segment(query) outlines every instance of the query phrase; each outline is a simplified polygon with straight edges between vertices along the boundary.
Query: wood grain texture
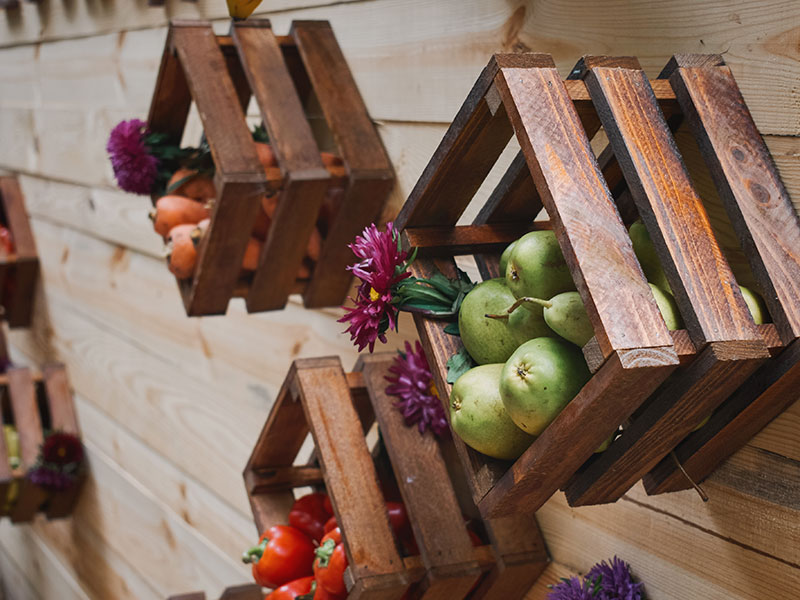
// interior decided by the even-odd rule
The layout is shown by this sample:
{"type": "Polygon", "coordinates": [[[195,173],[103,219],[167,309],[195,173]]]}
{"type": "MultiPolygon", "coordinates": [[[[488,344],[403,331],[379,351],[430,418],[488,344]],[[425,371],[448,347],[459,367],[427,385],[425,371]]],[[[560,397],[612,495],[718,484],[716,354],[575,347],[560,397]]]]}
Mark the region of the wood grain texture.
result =
{"type": "Polygon", "coordinates": [[[321,466],[325,473],[326,486],[339,524],[346,534],[345,543],[349,565],[356,579],[380,576],[394,581],[392,587],[398,599],[404,591],[403,564],[396,548],[376,476],[357,415],[351,401],[349,389],[341,364],[338,359],[316,360],[313,364],[297,369],[296,380],[307,421],[314,439],[321,466]],[[330,410],[330,401],[336,402],[336,410],[330,410]]]}
{"type": "Polygon", "coordinates": [[[402,414],[392,406],[392,399],[385,392],[388,369],[393,361],[393,356],[371,357],[363,362],[365,379],[380,430],[393,467],[424,566],[429,572],[423,584],[426,598],[463,598],[476,582],[480,573],[478,563],[473,560],[472,544],[463,521],[457,499],[438,445],[433,435],[420,436],[416,428],[406,426],[402,414]]]}
{"type": "Polygon", "coordinates": [[[648,229],[693,340],[700,347],[713,340],[758,345],[758,336],[730,269],[713,236],[706,212],[692,185],[649,83],[641,70],[598,67],[592,69],[585,80],[643,221],[648,229]]]}
{"type": "Polygon", "coordinates": [[[673,69],[669,79],[699,143],[704,156],[758,282],[785,343],[789,343],[800,337],[800,254],[800,223],[782,181],[729,69],[718,56],[711,65],[698,65],[694,55],[675,56],[666,70],[673,69]]]}
{"type": "Polygon", "coordinates": [[[531,69],[502,68],[497,77],[497,82],[535,182],[588,313],[603,354],[607,357],[617,350],[662,347],[670,344],[669,336],[634,254],[630,240],[617,212],[574,107],[555,67],[531,69]],[[618,293],[623,286],[626,291],[623,302],[618,293]],[[592,223],[586,223],[585,214],[593,214],[592,223]],[[597,246],[605,249],[602,255],[596,251],[597,246]]]}

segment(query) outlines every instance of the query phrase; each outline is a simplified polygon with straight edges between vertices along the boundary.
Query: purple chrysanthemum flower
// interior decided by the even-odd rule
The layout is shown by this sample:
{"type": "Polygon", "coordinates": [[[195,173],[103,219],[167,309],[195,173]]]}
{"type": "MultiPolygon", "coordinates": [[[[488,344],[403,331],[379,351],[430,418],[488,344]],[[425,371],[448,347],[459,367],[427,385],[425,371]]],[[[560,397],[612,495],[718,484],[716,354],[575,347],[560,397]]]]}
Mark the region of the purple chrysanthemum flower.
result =
{"type": "Polygon", "coordinates": [[[397,233],[392,223],[388,223],[385,232],[379,232],[374,223],[365,229],[350,247],[360,262],[348,267],[362,282],[355,299],[351,298],[356,306],[352,308],[344,308],[348,313],[337,322],[350,322],[346,331],[361,351],[367,345],[372,353],[376,341],[386,342],[385,332],[391,328],[396,330],[398,310],[392,303],[394,289],[397,284],[410,276],[405,267],[409,252],[400,250],[397,233]]]}
{"type": "Polygon", "coordinates": [[[152,156],[145,141],[145,137],[149,132],[146,123],[138,119],[134,119],[126,121],[122,121],[112,129],[107,145],[115,177],[120,188],[128,192],[145,195],[150,194],[157,179],[159,162],[157,158],[152,156]]]}
{"type": "Polygon", "coordinates": [[[408,425],[418,425],[421,434],[428,428],[437,435],[442,436],[449,430],[445,412],[433,381],[431,372],[420,342],[416,341],[416,348],[412,349],[410,343],[405,341],[405,354],[400,353],[389,370],[394,376],[385,378],[391,385],[387,386],[386,393],[400,398],[394,404],[402,413],[408,425]]]}
{"type": "Polygon", "coordinates": [[[27,475],[28,479],[33,483],[43,488],[56,491],[62,491],[71,487],[75,482],[76,478],[74,474],[64,472],[59,469],[44,465],[40,465],[30,470],[27,475]]]}
{"type": "Polygon", "coordinates": [[[634,582],[631,574],[629,564],[615,556],[610,563],[603,561],[595,565],[586,576],[588,579],[599,580],[600,587],[598,600],[643,600],[643,584],[634,582]]]}
{"type": "Polygon", "coordinates": [[[577,577],[573,577],[569,579],[564,579],[553,587],[547,596],[547,600],[596,600],[594,582],[589,580],[588,578],[582,581],[577,577]]]}

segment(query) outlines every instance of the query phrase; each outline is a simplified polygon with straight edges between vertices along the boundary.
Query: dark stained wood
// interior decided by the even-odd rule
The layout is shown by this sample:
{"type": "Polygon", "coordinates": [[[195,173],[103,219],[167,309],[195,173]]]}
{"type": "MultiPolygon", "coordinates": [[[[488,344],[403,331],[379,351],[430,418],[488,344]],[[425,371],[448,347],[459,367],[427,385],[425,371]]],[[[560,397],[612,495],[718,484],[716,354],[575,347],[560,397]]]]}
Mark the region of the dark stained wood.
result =
{"type": "MultiPolygon", "coordinates": [[[[263,594],[261,587],[254,584],[248,584],[226,588],[218,600],[263,600],[263,594]]],[[[202,592],[190,593],[170,596],[166,600],[206,600],[206,595],[202,592]]]]}
{"type": "Polygon", "coordinates": [[[323,475],[321,469],[310,466],[289,466],[285,467],[255,468],[245,473],[245,481],[248,488],[248,493],[256,495],[277,491],[284,491],[299,487],[320,485],[323,481],[323,475]]]}
{"type": "Polygon", "coordinates": [[[10,328],[29,327],[33,314],[35,295],[39,272],[38,256],[21,189],[16,177],[0,177],[0,201],[7,226],[11,234],[14,245],[14,254],[1,261],[0,294],[5,318],[10,328]]]}
{"type": "Polygon", "coordinates": [[[692,184],[649,83],[641,70],[598,67],[590,69],[586,83],[643,221],[647,227],[694,342],[700,347],[713,341],[756,347],[761,343],[729,266],[713,236],[707,214],[692,184]]]}
{"type": "Polygon", "coordinates": [[[501,67],[517,67],[554,66],[551,56],[542,54],[498,54],[493,57],[478,79],[411,193],[395,222],[398,228],[428,226],[454,225],[488,174],[509,140],[513,132],[501,100],[494,85],[495,77],[501,67]]]}
{"type": "Polygon", "coordinates": [[[394,357],[385,355],[366,358],[363,362],[365,378],[379,427],[395,472],[399,487],[428,576],[423,584],[426,598],[463,598],[476,582],[480,573],[478,563],[472,559],[472,544],[462,519],[458,502],[436,439],[432,434],[420,435],[416,427],[406,427],[402,414],[392,406],[393,399],[385,393],[387,371],[394,357]]]}
{"type": "MultiPolygon", "coordinates": [[[[80,437],[80,432],[72,394],[66,371],[63,365],[48,365],[43,370],[43,383],[48,402],[52,430],[68,433],[80,437]]],[[[47,518],[50,519],[66,517],[72,514],[85,480],[85,472],[79,475],[73,486],[66,490],[51,494],[47,507],[47,518]]]]}
{"type": "Polygon", "coordinates": [[[405,228],[402,235],[406,247],[418,249],[417,256],[421,258],[464,255],[478,252],[501,251],[509,244],[530,231],[552,229],[549,221],[521,222],[461,226],[405,228]]]}
{"type": "Polygon", "coordinates": [[[500,68],[496,81],[537,187],[590,318],[601,350],[606,358],[618,350],[665,347],[671,343],[668,332],[636,258],[626,230],[620,219],[573,104],[555,67],[521,68],[500,68]],[[623,286],[626,291],[624,296],[618,293],[623,286]],[[591,213],[591,223],[585,218],[591,213]]]}
{"type": "MultiPolygon", "coordinates": [[[[21,470],[26,473],[35,463],[44,439],[33,378],[28,368],[12,368],[7,371],[9,393],[14,420],[19,440],[21,470]]],[[[17,499],[11,510],[11,519],[13,523],[30,521],[47,498],[47,493],[39,487],[30,482],[25,476],[18,480],[19,489],[17,499]]]]}
{"type": "MultiPolygon", "coordinates": [[[[797,390],[800,385],[800,343],[794,342],[791,346],[763,365],[716,410],[710,420],[704,427],[690,434],[675,449],[676,456],[690,475],[697,481],[703,480],[729,456],[741,448],[776,416],[793,404],[797,397],[797,390]]],[[[644,479],[645,488],[649,494],[653,494],[686,489],[690,486],[671,459],[667,457],[659,462],[644,479]]]]}
{"type": "Polygon", "coordinates": [[[180,143],[191,106],[192,99],[183,69],[175,51],[173,43],[173,30],[171,26],[166,40],[148,116],[148,126],[153,131],[167,134],[172,142],[176,144],[180,143]]]}
{"type": "Polygon", "coordinates": [[[593,457],[586,466],[570,483],[565,490],[568,502],[572,506],[612,502],[617,500],[675,447],[687,435],[721,404],[763,361],[759,352],[754,352],[747,361],[740,351],[730,353],[731,347],[716,342],[708,345],[691,364],[665,383],[653,396],[608,450],[593,457]]]}
{"type": "Polygon", "coordinates": [[[784,342],[789,343],[800,337],[800,222],[770,154],[762,139],[729,69],[719,56],[677,55],[671,60],[666,70],[671,72],[669,79],[696,138],[758,283],[764,291],[765,300],[784,342]]]}
{"type": "Polygon", "coordinates": [[[675,368],[674,350],[669,349],[644,349],[633,352],[616,354],[609,358],[578,394],[490,490],[478,505],[482,515],[492,518],[525,512],[531,514],[547,501],[594,452],[639,406],[675,368]]]}
{"type": "Polygon", "coordinates": [[[357,579],[379,575],[396,577],[396,586],[400,585],[404,579],[402,562],[395,545],[377,478],[357,415],[351,401],[346,377],[338,359],[331,359],[312,368],[298,368],[296,374],[297,385],[308,424],[313,435],[319,461],[325,475],[326,487],[332,502],[337,520],[346,536],[345,543],[350,568],[357,579]]]}

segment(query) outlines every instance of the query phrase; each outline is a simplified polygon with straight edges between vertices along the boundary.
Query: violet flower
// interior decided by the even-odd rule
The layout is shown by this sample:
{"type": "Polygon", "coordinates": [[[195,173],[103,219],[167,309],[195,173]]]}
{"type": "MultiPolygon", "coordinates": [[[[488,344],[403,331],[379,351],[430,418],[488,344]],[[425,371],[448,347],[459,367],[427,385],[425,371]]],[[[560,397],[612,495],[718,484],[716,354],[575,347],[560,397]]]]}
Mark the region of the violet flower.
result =
{"type": "Polygon", "coordinates": [[[149,131],[146,123],[138,119],[133,119],[126,121],[122,121],[112,129],[106,148],[109,153],[115,177],[120,188],[131,193],[146,195],[151,193],[158,176],[159,159],[152,155],[145,139],[149,131]]]}
{"type": "Polygon", "coordinates": [[[594,566],[587,575],[587,579],[599,579],[600,588],[597,600],[643,600],[643,583],[634,582],[631,574],[629,564],[615,556],[608,565],[605,560],[594,566]]]}
{"type": "Polygon", "coordinates": [[[405,353],[399,353],[389,370],[394,376],[384,378],[392,385],[386,386],[386,393],[400,399],[393,404],[404,416],[407,425],[417,425],[421,434],[429,429],[438,436],[444,436],[449,430],[448,424],[443,405],[438,395],[426,357],[419,341],[417,341],[415,350],[406,340],[405,345],[405,353]]]}
{"type": "Polygon", "coordinates": [[[547,596],[547,600],[596,600],[596,588],[593,581],[586,579],[582,581],[577,577],[573,577],[569,579],[564,579],[553,587],[547,596]]]}

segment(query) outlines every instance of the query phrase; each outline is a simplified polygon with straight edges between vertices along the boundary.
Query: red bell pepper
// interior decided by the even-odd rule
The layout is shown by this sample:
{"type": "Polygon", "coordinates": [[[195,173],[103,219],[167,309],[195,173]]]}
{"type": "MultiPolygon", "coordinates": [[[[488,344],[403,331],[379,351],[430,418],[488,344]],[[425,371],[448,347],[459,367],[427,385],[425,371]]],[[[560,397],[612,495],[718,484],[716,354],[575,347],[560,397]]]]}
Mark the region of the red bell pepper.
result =
{"type": "Polygon", "coordinates": [[[333,515],[332,506],[330,512],[326,506],[330,506],[330,501],[326,493],[313,493],[304,496],[296,500],[293,505],[289,514],[288,520],[290,525],[298,529],[319,543],[325,532],[324,529],[325,524],[333,515]]]}
{"type": "Polygon", "coordinates": [[[338,526],[338,524],[335,516],[332,516],[325,524],[324,529],[324,533],[328,534],[327,533],[338,526]]]}
{"type": "Polygon", "coordinates": [[[14,254],[14,244],[13,240],[12,235],[9,229],[4,226],[0,225],[0,247],[4,250],[6,254],[14,254]]]}
{"type": "Polygon", "coordinates": [[[312,574],[315,549],[314,544],[304,533],[290,526],[279,525],[270,528],[262,535],[259,544],[243,554],[243,562],[252,564],[252,572],[256,583],[265,587],[276,588],[286,583],[312,574]]]}
{"type": "Polygon", "coordinates": [[[322,586],[327,591],[336,596],[344,596],[347,592],[344,582],[343,576],[348,563],[339,527],[337,527],[324,536],[320,546],[316,550],[316,558],[314,562],[314,573],[318,586],[322,586]]]}
{"type": "Polygon", "coordinates": [[[299,599],[310,593],[314,580],[313,576],[309,576],[294,580],[279,587],[266,596],[264,600],[292,600],[299,599]]]}
{"type": "Polygon", "coordinates": [[[332,594],[314,580],[311,586],[310,592],[297,598],[296,600],[344,600],[347,596],[340,596],[332,594]]]}

